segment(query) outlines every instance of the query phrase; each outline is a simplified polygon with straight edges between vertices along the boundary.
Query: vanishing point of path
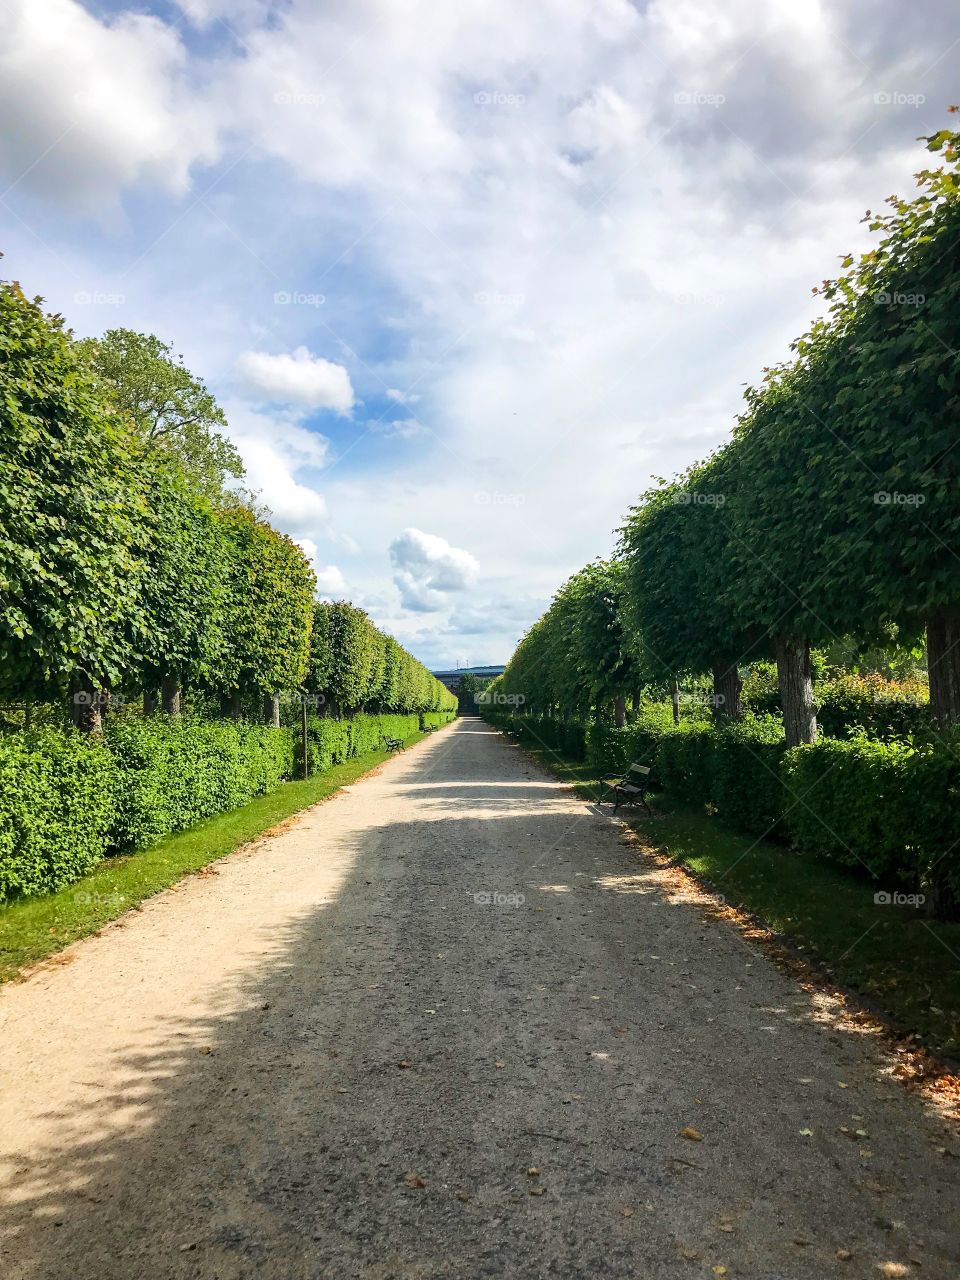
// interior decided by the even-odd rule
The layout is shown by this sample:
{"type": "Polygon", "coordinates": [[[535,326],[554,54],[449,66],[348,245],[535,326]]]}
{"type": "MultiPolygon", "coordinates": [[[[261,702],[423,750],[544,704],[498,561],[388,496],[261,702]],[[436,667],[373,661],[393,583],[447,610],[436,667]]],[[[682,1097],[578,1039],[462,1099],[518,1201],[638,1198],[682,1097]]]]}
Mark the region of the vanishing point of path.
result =
{"type": "Polygon", "coordinates": [[[597,814],[480,721],[464,720],[426,740],[271,838],[164,893],[0,996],[0,1274],[7,1280],[202,1280],[455,1277],[744,1277],[783,1280],[909,1275],[934,1280],[960,1278],[960,1163],[955,1136],[891,1077],[876,1041],[817,1018],[818,1002],[696,903],[680,900],[608,817],[597,814]]]}

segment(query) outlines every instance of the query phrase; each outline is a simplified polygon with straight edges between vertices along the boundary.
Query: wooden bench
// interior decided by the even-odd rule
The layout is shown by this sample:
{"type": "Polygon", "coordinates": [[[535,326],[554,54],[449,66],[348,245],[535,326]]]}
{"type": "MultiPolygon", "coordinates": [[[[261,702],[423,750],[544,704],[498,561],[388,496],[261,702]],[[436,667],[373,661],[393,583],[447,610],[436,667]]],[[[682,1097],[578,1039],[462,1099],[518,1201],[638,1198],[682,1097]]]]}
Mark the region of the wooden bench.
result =
{"type": "Polygon", "coordinates": [[[651,767],[633,762],[623,777],[613,776],[601,779],[598,803],[603,803],[605,792],[612,791],[614,795],[614,813],[621,803],[641,803],[649,816],[653,816],[646,798],[650,785],[651,767]]]}

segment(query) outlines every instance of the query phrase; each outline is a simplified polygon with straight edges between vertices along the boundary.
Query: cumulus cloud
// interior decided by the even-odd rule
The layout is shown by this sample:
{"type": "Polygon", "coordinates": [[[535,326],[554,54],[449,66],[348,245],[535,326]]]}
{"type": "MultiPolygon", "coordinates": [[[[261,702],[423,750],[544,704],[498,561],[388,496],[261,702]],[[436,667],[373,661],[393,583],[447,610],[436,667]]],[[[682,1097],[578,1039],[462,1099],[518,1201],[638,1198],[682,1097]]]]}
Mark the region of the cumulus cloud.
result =
{"type": "Polygon", "coordinates": [[[127,11],[101,23],[75,0],[11,0],[4,10],[4,34],[0,50],[0,107],[5,123],[0,142],[0,169],[15,186],[62,203],[71,209],[99,210],[116,202],[123,189],[139,181],[177,195],[187,190],[193,165],[216,158],[218,130],[214,112],[189,75],[185,48],[176,30],[154,17],[127,11]]]}
{"type": "Polygon", "coordinates": [[[327,502],[321,493],[298,477],[298,473],[322,467],[327,459],[329,443],[325,437],[304,427],[296,418],[284,413],[270,414],[259,412],[238,401],[226,401],[224,405],[230,426],[229,434],[241,455],[246,469],[245,486],[257,493],[273,514],[277,524],[286,531],[298,536],[315,533],[326,525],[328,520],[327,502]]]}
{"type": "Polygon", "coordinates": [[[314,355],[304,346],[299,346],[291,353],[272,354],[256,351],[246,351],[238,359],[238,370],[245,385],[251,392],[265,402],[300,405],[312,409],[332,409],[342,414],[348,414],[356,401],[348,372],[343,366],[314,355]]]}
{"type": "Polygon", "coordinates": [[[394,581],[400,593],[402,605],[413,612],[429,612],[444,607],[449,594],[462,591],[473,585],[479,574],[479,564],[470,552],[453,546],[443,538],[414,528],[407,528],[391,542],[389,550],[394,570],[394,581]]]}

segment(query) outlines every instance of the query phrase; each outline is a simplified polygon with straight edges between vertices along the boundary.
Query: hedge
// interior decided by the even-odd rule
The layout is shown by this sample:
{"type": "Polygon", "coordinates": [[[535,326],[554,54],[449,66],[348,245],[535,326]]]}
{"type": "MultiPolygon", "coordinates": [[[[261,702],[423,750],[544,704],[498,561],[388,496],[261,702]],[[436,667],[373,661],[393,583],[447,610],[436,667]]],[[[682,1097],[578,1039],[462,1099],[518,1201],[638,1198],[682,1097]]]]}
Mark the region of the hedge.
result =
{"type": "Polygon", "coordinates": [[[863,866],[876,877],[939,896],[945,889],[960,900],[960,755],[953,741],[929,741],[916,744],[874,742],[863,737],[848,741],[823,740],[813,745],[794,748],[787,753],[783,768],[787,791],[786,825],[795,845],[853,867],[863,866]]]}
{"type": "Polygon", "coordinates": [[[259,795],[275,789],[293,770],[293,742],[290,731],[241,722],[182,720],[160,716],[123,721],[109,729],[107,743],[114,760],[114,820],[110,843],[122,852],[143,849],[168,834],[183,829],[211,815],[238,808],[259,795]]]}
{"type": "Polygon", "coordinates": [[[35,896],[61,887],[86,873],[104,856],[114,816],[112,785],[115,763],[105,746],[76,734],[44,729],[22,735],[0,736],[0,902],[16,896],[35,896]]]}
{"type": "MultiPolygon", "coordinates": [[[[239,807],[275,788],[293,772],[295,751],[292,731],[243,722],[159,717],[119,719],[102,739],[54,728],[0,735],[0,903],[19,896],[39,896],[77,880],[111,852],[133,853],[204,818],[239,807]]],[[[310,764],[315,771],[382,748],[384,737],[409,739],[420,731],[421,716],[411,715],[361,715],[345,720],[315,718],[309,722],[310,764]]],[[[424,717],[446,723],[452,713],[438,712],[424,717]]]]}
{"type": "Polygon", "coordinates": [[[382,749],[385,739],[392,738],[406,741],[420,732],[420,716],[416,713],[404,714],[358,715],[351,718],[311,717],[308,722],[308,732],[310,767],[312,772],[322,771],[357,756],[382,749]]]}

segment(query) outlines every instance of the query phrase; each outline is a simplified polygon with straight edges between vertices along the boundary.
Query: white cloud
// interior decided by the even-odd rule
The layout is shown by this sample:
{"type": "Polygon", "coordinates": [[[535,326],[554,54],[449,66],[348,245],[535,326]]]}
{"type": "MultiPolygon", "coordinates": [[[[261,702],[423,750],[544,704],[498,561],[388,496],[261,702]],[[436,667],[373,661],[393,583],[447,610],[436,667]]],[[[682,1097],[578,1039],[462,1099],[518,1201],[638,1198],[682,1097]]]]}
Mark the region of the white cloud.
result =
{"type": "Polygon", "coordinates": [[[407,528],[390,543],[390,558],[394,568],[394,581],[400,593],[403,606],[414,612],[429,612],[443,607],[447,602],[447,595],[465,590],[475,582],[479,574],[479,564],[471,553],[453,546],[443,538],[414,528],[407,528]]]}
{"type": "Polygon", "coordinates": [[[229,434],[240,453],[246,469],[245,487],[257,492],[280,528],[294,535],[312,535],[325,527],[328,521],[327,502],[318,491],[298,478],[298,472],[322,467],[327,460],[328,442],[321,434],[309,430],[288,413],[265,414],[237,401],[226,401],[224,405],[229,424],[229,434]]]}
{"type": "Polygon", "coordinates": [[[3,40],[0,46],[0,112],[5,120],[0,145],[0,170],[22,190],[38,193],[71,209],[95,211],[114,205],[124,187],[140,182],[178,195],[188,189],[192,165],[213,160],[217,153],[217,126],[212,112],[189,75],[185,49],[176,30],[154,17],[128,12],[102,23],[74,0],[13,0],[5,7],[3,40]]]}
{"type": "Polygon", "coordinates": [[[343,599],[347,592],[347,584],[341,571],[335,564],[316,568],[318,594],[325,598],[336,599],[343,599]]]}
{"type": "Polygon", "coordinates": [[[387,399],[403,404],[413,404],[420,400],[421,396],[416,393],[408,393],[396,388],[389,388],[386,392],[387,399]]]}
{"type": "Polygon", "coordinates": [[[246,387],[265,402],[300,405],[313,409],[332,409],[342,414],[348,414],[356,401],[348,372],[343,366],[314,355],[304,346],[299,346],[291,353],[272,354],[256,351],[246,351],[238,359],[238,370],[246,387]]]}

